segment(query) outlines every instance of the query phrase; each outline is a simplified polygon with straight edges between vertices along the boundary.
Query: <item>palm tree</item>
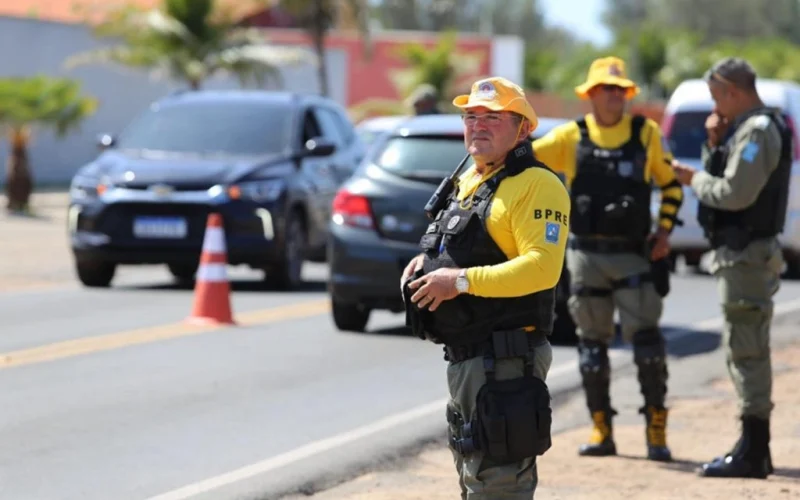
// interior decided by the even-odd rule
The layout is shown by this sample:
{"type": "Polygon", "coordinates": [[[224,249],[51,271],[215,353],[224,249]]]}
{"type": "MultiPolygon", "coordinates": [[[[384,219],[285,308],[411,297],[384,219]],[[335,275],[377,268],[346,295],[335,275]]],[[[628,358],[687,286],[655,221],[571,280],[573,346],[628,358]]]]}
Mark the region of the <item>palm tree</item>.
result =
{"type": "Polygon", "coordinates": [[[97,107],[97,100],[81,95],[79,84],[73,80],[36,76],[28,78],[0,78],[0,125],[7,133],[11,147],[7,163],[6,195],[8,211],[14,213],[26,212],[33,186],[27,151],[33,126],[37,125],[55,130],[57,137],[62,137],[71,130],[78,127],[83,120],[94,113],[97,107]]]}
{"type": "Polygon", "coordinates": [[[318,77],[320,81],[322,95],[328,96],[329,92],[327,73],[327,66],[324,56],[325,50],[325,38],[330,30],[337,25],[356,25],[363,42],[365,57],[371,57],[371,43],[369,38],[368,13],[368,5],[366,0],[279,0],[281,7],[295,18],[299,24],[305,29],[311,39],[319,61],[318,70],[318,77]]]}
{"type": "Polygon", "coordinates": [[[239,28],[230,11],[225,11],[212,0],[163,0],[160,8],[148,10],[127,6],[113,10],[94,26],[96,36],[120,38],[124,44],[102,48],[75,55],[67,60],[66,65],[71,68],[81,64],[111,62],[133,67],[146,68],[162,76],[185,82],[193,89],[199,89],[203,81],[219,72],[236,75],[243,87],[252,82],[261,86],[267,77],[280,78],[279,66],[317,62],[312,53],[300,48],[268,46],[259,28],[239,28]]]}

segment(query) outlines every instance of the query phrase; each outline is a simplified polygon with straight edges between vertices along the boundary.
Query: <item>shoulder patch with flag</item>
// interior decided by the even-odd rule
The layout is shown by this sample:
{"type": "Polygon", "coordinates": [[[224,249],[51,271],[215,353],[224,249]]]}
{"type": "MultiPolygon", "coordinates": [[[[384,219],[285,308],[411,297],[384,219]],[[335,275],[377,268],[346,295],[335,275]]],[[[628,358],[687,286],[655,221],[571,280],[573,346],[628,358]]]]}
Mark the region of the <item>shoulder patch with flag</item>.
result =
{"type": "Polygon", "coordinates": [[[559,240],[560,232],[560,224],[553,222],[546,222],[545,231],[545,241],[551,243],[557,244],[559,240]]]}

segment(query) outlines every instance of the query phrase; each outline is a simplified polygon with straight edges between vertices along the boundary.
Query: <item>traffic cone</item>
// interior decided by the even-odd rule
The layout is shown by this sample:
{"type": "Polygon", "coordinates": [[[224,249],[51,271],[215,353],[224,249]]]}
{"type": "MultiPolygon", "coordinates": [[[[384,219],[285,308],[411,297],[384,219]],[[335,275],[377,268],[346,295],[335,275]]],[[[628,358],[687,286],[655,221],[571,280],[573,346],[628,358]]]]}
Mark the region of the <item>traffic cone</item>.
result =
{"type": "Polygon", "coordinates": [[[207,324],[227,324],[234,325],[230,297],[230,284],[227,277],[227,254],[224,230],[221,215],[217,213],[211,213],[208,217],[203,243],[202,252],[196,278],[193,308],[191,314],[186,320],[192,323],[207,324]]]}

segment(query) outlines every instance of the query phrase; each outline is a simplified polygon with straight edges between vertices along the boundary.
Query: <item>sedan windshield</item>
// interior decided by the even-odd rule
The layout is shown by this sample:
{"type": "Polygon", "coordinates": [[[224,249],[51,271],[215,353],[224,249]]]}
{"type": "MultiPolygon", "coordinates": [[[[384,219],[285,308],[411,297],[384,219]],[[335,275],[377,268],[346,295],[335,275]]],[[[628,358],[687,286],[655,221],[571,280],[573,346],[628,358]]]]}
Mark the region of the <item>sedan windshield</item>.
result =
{"type": "Polygon", "coordinates": [[[194,102],[161,107],[155,106],[140,116],[122,133],[117,142],[118,148],[182,153],[248,155],[261,155],[281,152],[290,144],[291,110],[287,106],[271,104],[267,105],[250,102],[227,102],[194,102]]]}
{"type": "Polygon", "coordinates": [[[451,173],[464,157],[466,152],[462,136],[434,136],[432,137],[395,137],[388,140],[381,151],[377,151],[375,163],[380,167],[399,176],[410,178],[442,178],[451,173]]]}

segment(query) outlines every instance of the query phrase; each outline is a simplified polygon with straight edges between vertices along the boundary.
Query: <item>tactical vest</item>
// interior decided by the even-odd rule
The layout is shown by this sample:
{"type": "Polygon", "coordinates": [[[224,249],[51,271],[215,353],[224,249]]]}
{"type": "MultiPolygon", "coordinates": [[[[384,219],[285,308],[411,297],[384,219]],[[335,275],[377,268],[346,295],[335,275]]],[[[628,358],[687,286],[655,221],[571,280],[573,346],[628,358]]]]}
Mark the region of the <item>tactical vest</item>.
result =
{"type": "MultiPolygon", "coordinates": [[[[505,178],[517,175],[524,170],[531,167],[550,169],[534,158],[530,144],[526,142],[521,144],[507,156],[504,168],[493,177],[480,185],[474,194],[470,206],[462,209],[456,197],[457,189],[452,193],[445,208],[439,212],[421,240],[420,245],[425,254],[423,269],[425,275],[439,268],[465,268],[500,264],[509,260],[489,235],[486,225],[493,197],[499,185],[505,178]]],[[[447,345],[463,345],[483,342],[491,337],[492,332],[534,326],[538,333],[551,334],[554,317],[555,287],[524,296],[509,298],[494,298],[480,297],[465,293],[443,302],[435,311],[429,312],[426,328],[435,338],[435,342],[447,345]]]]}
{"type": "Polygon", "coordinates": [[[591,141],[585,118],[577,121],[581,137],[577,149],[576,174],[571,185],[571,232],[577,236],[600,236],[624,238],[636,242],[645,240],[651,229],[651,187],[645,176],[645,170],[647,159],[646,150],[640,139],[645,117],[636,115],[632,119],[631,139],[616,149],[601,148],[591,141]]]}
{"type": "MultiPolygon", "coordinates": [[[[724,245],[736,250],[741,250],[754,240],[773,237],[782,232],[785,224],[793,156],[792,147],[793,139],[792,132],[778,110],[765,108],[752,116],[767,116],[777,127],[781,136],[781,151],[778,166],[771,174],[755,202],[743,210],[731,211],[714,208],[698,203],[698,220],[713,249],[724,245]]],[[[731,134],[725,145],[716,148],[706,166],[706,172],[715,177],[722,177],[730,154],[730,146],[735,134],[731,134]]]]}

